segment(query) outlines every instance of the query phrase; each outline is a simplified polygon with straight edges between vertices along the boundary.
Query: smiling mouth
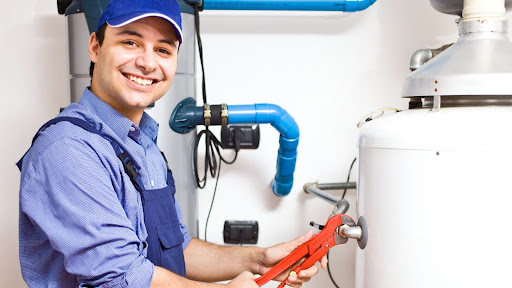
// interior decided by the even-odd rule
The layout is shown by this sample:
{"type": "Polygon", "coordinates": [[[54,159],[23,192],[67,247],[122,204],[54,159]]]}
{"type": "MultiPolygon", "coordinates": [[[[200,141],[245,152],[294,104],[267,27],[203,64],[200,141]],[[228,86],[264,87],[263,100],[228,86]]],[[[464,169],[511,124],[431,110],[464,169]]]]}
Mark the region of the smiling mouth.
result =
{"type": "Polygon", "coordinates": [[[143,86],[148,86],[152,85],[152,84],[157,82],[157,80],[153,79],[146,79],[140,78],[136,76],[127,74],[125,74],[123,75],[131,81],[143,86]]]}

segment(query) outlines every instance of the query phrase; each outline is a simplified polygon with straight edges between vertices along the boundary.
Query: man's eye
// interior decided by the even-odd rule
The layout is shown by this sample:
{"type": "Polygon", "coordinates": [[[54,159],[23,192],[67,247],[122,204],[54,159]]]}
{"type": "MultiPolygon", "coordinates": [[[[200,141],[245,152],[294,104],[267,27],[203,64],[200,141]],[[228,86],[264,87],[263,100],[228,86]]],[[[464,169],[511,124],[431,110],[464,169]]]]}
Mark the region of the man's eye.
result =
{"type": "Polygon", "coordinates": [[[127,40],[128,41],[123,41],[123,44],[130,46],[134,46],[137,44],[133,41],[127,40]]]}
{"type": "Polygon", "coordinates": [[[166,49],[161,48],[156,50],[158,51],[158,52],[163,54],[170,55],[171,55],[171,52],[166,49]]]}

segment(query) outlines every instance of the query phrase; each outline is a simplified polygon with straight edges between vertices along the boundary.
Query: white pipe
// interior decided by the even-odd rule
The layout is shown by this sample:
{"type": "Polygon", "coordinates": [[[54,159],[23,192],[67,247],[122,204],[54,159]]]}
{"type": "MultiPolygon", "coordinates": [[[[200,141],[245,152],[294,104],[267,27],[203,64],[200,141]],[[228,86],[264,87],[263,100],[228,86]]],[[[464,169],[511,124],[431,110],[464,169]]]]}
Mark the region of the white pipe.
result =
{"type": "Polygon", "coordinates": [[[505,11],[505,0],[464,0],[464,6],[462,14],[463,18],[463,21],[473,21],[496,20],[506,20],[505,11]]]}

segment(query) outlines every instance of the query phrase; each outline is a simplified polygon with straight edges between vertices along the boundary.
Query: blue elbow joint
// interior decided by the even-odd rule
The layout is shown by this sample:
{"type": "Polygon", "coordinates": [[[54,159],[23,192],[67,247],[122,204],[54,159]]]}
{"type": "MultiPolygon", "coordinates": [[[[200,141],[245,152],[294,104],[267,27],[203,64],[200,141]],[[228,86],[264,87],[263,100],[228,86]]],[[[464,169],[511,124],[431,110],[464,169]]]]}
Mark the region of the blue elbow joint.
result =
{"type": "Polygon", "coordinates": [[[272,189],[275,195],[279,197],[283,197],[289,194],[292,188],[294,179],[293,176],[295,169],[297,154],[297,149],[300,135],[298,126],[293,117],[282,108],[273,104],[257,104],[258,106],[257,110],[262,117],[266,122],[271,124],[274,128],[280,132],[278,156],[277,159],[276,175],[272,184],[272,189]]]}

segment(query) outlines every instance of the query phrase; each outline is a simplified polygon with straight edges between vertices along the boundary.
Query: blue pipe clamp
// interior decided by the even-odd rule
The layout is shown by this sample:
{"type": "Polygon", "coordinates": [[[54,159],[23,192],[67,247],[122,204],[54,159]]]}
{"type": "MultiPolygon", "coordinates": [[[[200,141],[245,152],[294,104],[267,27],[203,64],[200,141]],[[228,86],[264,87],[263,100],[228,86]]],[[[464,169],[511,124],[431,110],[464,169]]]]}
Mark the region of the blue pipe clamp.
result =
{"type": "MultiPolygon", "coordinates": [[[[297,150],[299,139],[299,128],[292,116],[287,113],[284,109],[274,104],[253,104],[249,105],[227,105],[228,117],[227,124],[271,124],[274,128],[280,132],[278,156],[277,161],[277,171],[272,183],[272,189],[275,195],[281,197],[285,196],[289,194],[293,185],[293,174],[295,169],[297,150]]],[[[204,125],[204,106],[196,106],[196,101],[192,98],[187,98],[178,103],[172,113],[169,121],[169,125],[174,132],[184,134],[194,130],[197,125],[204,125]]]]}
{"type": "Polygon", "coordinates": [[[332,11],[355,12],[364,10],[373,4],[377,0],[294,0],[268,0],[264,1],[258,0],[204,0],[204,10],[276,10],[299,11],[332,11]]]}

